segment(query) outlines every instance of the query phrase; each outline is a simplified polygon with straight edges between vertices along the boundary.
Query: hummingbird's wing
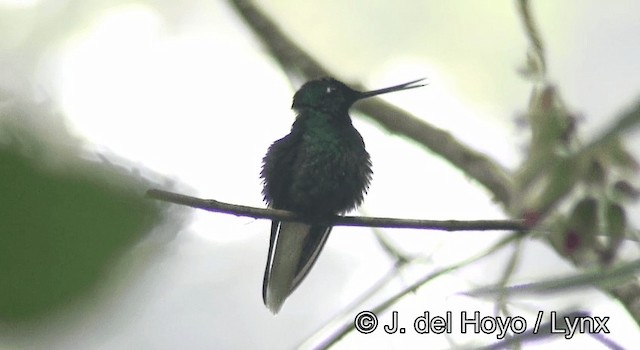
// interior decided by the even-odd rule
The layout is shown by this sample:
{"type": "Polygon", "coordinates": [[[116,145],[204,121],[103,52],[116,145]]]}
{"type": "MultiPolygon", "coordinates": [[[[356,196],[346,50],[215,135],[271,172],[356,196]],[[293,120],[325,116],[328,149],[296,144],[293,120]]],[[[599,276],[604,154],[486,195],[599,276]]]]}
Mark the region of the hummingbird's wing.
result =
{"type": "Polygon", "coordinates": [[[270,244],[263,282],[263,299],[265,304],[274,314],[278,312],[286,299],[297,287],[306,276],[316,261],[326,241],[331,230],[331,226],[311,225],[305,223],[272,221],[270,244]]]}

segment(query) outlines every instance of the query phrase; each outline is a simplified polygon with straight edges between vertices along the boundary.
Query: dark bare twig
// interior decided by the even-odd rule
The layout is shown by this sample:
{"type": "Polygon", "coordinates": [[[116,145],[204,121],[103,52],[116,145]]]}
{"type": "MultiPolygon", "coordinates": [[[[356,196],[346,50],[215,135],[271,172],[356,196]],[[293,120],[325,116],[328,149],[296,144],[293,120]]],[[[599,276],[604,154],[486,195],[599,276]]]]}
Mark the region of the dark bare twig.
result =
{"type": "MultiPolygon", "coordinates": [[[[397,228],[409,228],[454,231],[471,231],[504,230],[524,231],[526,228],[521,220],[487,220],[465,221],[447,220],[443,221],[369,217],[337,216],[330,225],[339,226],[372,227],[397,228]]],[[[202,199],[166,191],[152,189],[147,192],[148,196],[152,198],[214,212],[224,213],[239,216],[246,216],[258,219],[268,219],[296,221],[304,220],[296,214],[285,210],[267,209],[231,204],[209,199],[202,199]]]]}

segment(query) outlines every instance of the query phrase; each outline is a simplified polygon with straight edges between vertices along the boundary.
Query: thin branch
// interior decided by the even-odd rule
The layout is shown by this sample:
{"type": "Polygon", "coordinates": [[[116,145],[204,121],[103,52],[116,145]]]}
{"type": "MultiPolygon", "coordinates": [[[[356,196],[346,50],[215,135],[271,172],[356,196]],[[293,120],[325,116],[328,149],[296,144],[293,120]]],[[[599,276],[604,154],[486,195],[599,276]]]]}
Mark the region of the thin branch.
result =
{"type": "Polygon", "coordinates": [[[623,282],[634,279],[640,269],[640,258],[630,262],[624,263],[617,267],[605,270],[597,270],[568,276],[564,276],[537,282],[505,287],[502,283],[496,285],[478,288],[468,292],[462,293],[463,295],[480,297],[484,296],[503,295],[520,295],[533,294],[537,295],[545,293],[555,293],[573,289],[583,289],[586,287],[598,287],[606,290],[619,285],[623,282]]]}
{"type": "MultiPolygon", "coordinates": [[[[552,332],[553,329],[568,329],[567,320],[574,322],[574,318],[581,318],[590,317],[589,313],[582,311],[572,311],[574,312],[562,313],[553,318],[553,322],[551,321],[541,324],[538,331],[531,329],[519,334],[510,335],[495,343],[482,347],[474,347],[474,349],[481,350],[498,350],[502,349],[515,348],[524,344],[548,338],[561,336],[565,333],[552,332]]],[[[610,349],[625,349],[613,341],[598,334],[588,333],[610,349]]]]}
{"type": "Polygon", "coordinates": [[[531,14],[528,0],[519,0],[518,6],[523,24],[525,28],[525,32],[530,43],[530,47],[529,52],[532,56],[533,62],[536,66],[538,78],[544,79],[546,75],[546,62],[544,46],[540,36],[539,31],[536,27],[535,23],[531,14]]]}
{"type": "MultiPolygon", "coordinates": [[[[526,231],[526,228],[522,220],[482,220],[468,221],[446,220],[442,221],[436,220],[425,220],[371,217],[337,216],[329,223],[334,226],[371,227],[394,228],[407,228],[452,231],[475,231],[498,230],[526,231]]],[[[151,198],[204,210],[240,216],[252,217],[258,219],[264,219],[288,221],[305,221],[299,215],[285,210],[267,209],[226,203],[211,199],[203,199],[151,188],[146,194],[151,198]]]]}
{"type": "MultiPolygon", "coordinates": [[[[416,117],[380,99],[375,98],[357,104],[354,108],[368,116],[378,123],[389,132],[405,136],[426,147],[436,154],[440,155],[471,178],[479,182],[491,192],[494,198],[508,208],[510,203],[512,185],[509,174],[497,163],[485,155],[466,146],[446,131],[435,127],[416,117]]],[[[310,55],[289,39],[277,25],[250,1],[246,0],[230,0],[231,4],[269,51],[285,72],[296,73],[307,79],[312,79],[324,76],[335,76],[324,67],[310,55]]]]}
{"type": "Polygon", "coordinates": [[[395,260],[392,269],[388,272],[378,281],[372,285],[363,293],[336,315],[328,322],[304,341],[296,348],[313,348],[314,344],[320,342],[316,339],[321,339],[326,334],[331,334],[331,329],[340,329],[344,328],[344,324],[348,324],[352,323],[354,313],[362,309],[366,301],[372,299],[375,294],[379,292],[400,274],[404,268],[420,258],[409,257],[402,253],[388,242],[380,230],[372,229],[378,241],[387,254],[395,260]]]}
{"type": "Polygon", "coordinates": [[[609,142],[618,137],[623,136],[635,130],[640,124],[640,98],[638,98],[633,105],[627,108],[616,116],[616,121],[612,123],[609,127],[582,149],[580,150],[580,154],[586,154],[609,142]]]}
{"type": "Polygon", "coordinates": [[[381,278],[371,286],[336,315],[332,317],[330,321],[326,323],[296,347],[300,349],[312,349],[316,343],[320,343],[324,340],[325,334],[333,334],[329,333],[334,329],[342,329],[345,324],[353,324],[353,315],[359,310],[363,309],[363,304],[386,286],[399,274],[401,269],[409,263],[398,260],[390,270],[381,278]]]}
{"type": "MultiPolygon", "coordinates": [[[[521,238],[522,236],[516,233],[507,236],[482,253],[478,255],[471,257],[428,274],[424,276],[414,283],[393,295],[388,298],[376,306],[369,310],[378,315],[387,310],[402,298],[408,294],[415,291],[429,282],[439,277],[466,266],[491,255],[512,242],[521,238]]],[[[355,329],[354,321],[345,324],[325,339],[322,343],[314,347],[317,349],[327,349],[338,342],[342,338],[355,329]]]]}
{"type": "MultiPolygon", "coordinates": [[[[522,252],[523,240],[519,240],[514,243],[514,249],[512,254],[507,264],[506,265],[498,284],[506,287],[509,281],[513,275],[515,271],[518,264],[520,257],[521,259],[520,253],[522,252]]],[[[497,297],[495,311],[496,316],[498,316],[501,310],[506,316],[510,316],[507,304],[508,302],[508,296],[503,293],[499,293],[497,297]]]]}

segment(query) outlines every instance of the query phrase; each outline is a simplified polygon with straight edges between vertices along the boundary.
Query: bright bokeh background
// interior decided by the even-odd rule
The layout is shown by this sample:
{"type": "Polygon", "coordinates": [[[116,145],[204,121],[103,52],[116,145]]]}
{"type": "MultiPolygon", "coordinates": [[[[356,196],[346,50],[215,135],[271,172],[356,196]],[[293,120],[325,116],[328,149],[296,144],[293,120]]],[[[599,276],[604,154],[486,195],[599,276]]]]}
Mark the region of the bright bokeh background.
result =
{"type": "MultiPolygon", "coordinates": [[[[4,41],[0,61],[8,70],[0,73],[0,86],[40,100],[48,100],[65,116],[68,128],[84,140],[87,153],[114,154],[157,172],[191,189],[190,195],[261,207],[260,161],[270,143],[286,134],[295,116],[289,108],[295,88],[227,4],[222,1],[0,1],[4,41]]],[[[8,348],[64,349],[291,348],[299,344],[389,270],[391,262],[367,229],[336,228],[313,272],[274,318],[261,303],[261,283],[268,242],[269,222],[194,211],[192,220],[150,257],[145,241],[115,266],[102,291],[78,307],[78,312],[65,312],[29,329],[4,336],[8,348]]],[[[291,1],[261,1],[260,6],[280,22],[283,29],[338,75],[375,89],[427,76],[429,86],[384,97],[514,169],[525,146],[525,133],[515,127],[515,119],[526,110],[531,84],[516,73],[524,62],[527,45],[513,1],[415,1],[398,3],[360,0],[307,3],[291,1]]],[[[585,117],[580,125],[587,140],[637,97],[640,90],[640,27],[637,22],[640,4],[632,0],[567,2],[535,1],[533,6],[547,49],[550,75],[569,107],[585,117]]],[[[486,191],[424,149],[378,128],[367,119],[356,115],[354,123],[363,136],[374,163],[374,180],[361,211],[367,215],[437,219],[498,219],[504,216],[486,191]]],[[[412,319],[426,310],[442,315],[445,311],[478,310],[489,316],[493,311],[492,303],[451,295],[499,280],[509,253],[504,253],[442,278],[399,303],[400,318],[412,319]]],[[[504,233],[448,233],[386,229],[385,234],[404,252],[428,256],[429,263],[410,269],[376,297],[378,301],[425,273],[468,257],[497,241],[504,233]]],[[[640,343],[637,327],[621,308],[594,289],[521,302],[522,310],[561,310],[575,305],[610,318],[611,338],[625,345],[640,343]]],[[[386,335],[379,331],[372,335],[351,334],[336,348],[406,346],[444,348],[477,338],[473,335],[444,336],[386,335]]],[[[539,242],[528,242],[514,281],[522,282],[570,273],[572,268],[539,242]]],[[[536,345],[542,348],[574,346],[601,347],[589,337],[579,336],[570,342],[562,340],[536,345]]]]}

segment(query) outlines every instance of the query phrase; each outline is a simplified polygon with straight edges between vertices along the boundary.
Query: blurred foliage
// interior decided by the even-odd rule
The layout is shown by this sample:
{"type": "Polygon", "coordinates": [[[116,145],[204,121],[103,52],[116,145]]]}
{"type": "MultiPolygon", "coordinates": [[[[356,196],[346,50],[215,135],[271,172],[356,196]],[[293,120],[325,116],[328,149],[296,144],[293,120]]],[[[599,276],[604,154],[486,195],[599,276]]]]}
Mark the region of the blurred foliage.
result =
{"type": "Polygon", "coordinates": [[[632,230],[626,224],[626,204],[635,199],[634,193],[638,191],[633,183],[637,178],[638,163],[621,141],[621,136],[640,123],[640,104],[622,114],[599,138],[586,145],[581,143],[576,132],[576,117],[567,110],[556,88],[546,82],[533,90],[527,118],[531,128],[531,138],[528,155],[516,177],[516,190],[522,203],[513,208],[514,212],[526,218],[530,227],[546,228],[552,232],[546,237],[559,254],[580,266],[587,267],[595,265],[607,266],[614,262],[619,246],[632,235],[632,230]]]}
{"type": "MultiPolygon", "coordinates": [[[[108,162],[83,159],[78,151],[82,145],[63,134],[62,120],[42,120],[40,112],[27,108],[7,113],[3,111],[5,101],[0,98],[0,323],[36,320],[73,302],[96,287],[115,259],[153,229],[162,219],[162,205],[144,198],[144,191],[154,186],[138,175],[108,162]],[[14,119],[14,127],[7,131],[2,119],[14,119]],[[64,151],[53,145],[64,138],[64,151]]],[[[603,267],[572,278],[555,279],[534,284],[535,292],[595,285],[611,289],[637,274],[640,261],[626,262],[616,261],[618,248],[633,239],[627,204],[640,196],[640,190],[636,187],[638,163],[626,149],[621,136],[640,124],[640,104],[632,108],[595,141],[585,146],[577,137],[580,118],[568,111],[560,95],[560,89],[548,83],[546,58],[542,39],[528,10],[527,1],[520,0],[520,7],[526,34],[530,41],[526,64],[520,72],[534,84],[527,116],[531,137],[524,163],[514,175],[513,203],[509,209],[512,217],[525,217],[532,228],[547,233],[544,237],[559,254],[581,267],[603,267]]],[[[49,53],[39,46],[54,46],[71,31],[69,27],[81,27],[93,19],[96,6],[106,8],[122,1],[108,0],[91,3],[74,0],[61,5],[56,2],[45,2],[56,11],[47,16],[34,16],[26,11],[0,13],[0,25],[8,35],[10,19],[23,23],[31,17],[31,33],[47,33],[24,41],[29,31],[22,29],[12,32],[17,39],[0,44],[6,51],[15,53],[23,61],[30,56],[29,72],[38,60],[38,54],[49,53]],[[65,13],[66,20],[60,24],[55,13],[65,13]]],[[[477,260],[474,258],[429,274],[403,292],[413,291],[434,278],[477,260]]],[[[167,18],[185,13],[184,3],[155,3],[167,18]]],[[[516,267],[515,258],[505,270],[505,276],[496,292],[504,294],[508,278],[516,267]]],[[[404,294],[399,293],[380,306],[380,310],[393,304],[404,294]]],[[[14,79],[10,79],[13,90],[18,90],[14,79]]]]}
{"type": "MultiPolygon", "coordinates": [[[[74,301],[78,297],[92,290],[116,257],[150,231],[161,219],[161,205],[144,197],[144,192],[150,185],[139,176],[108,162],[91,161],[81,158],[68,148],[65,152],[52,151],[53,145],[44,143],[35,136],[0,123],[0,136],[10,134],[11,138],[0,138],[0,323],[37,320],[46,314],[74,301]]],[[[8,119],[6,115],[0,115],[0,122],[8,119]]]]}

